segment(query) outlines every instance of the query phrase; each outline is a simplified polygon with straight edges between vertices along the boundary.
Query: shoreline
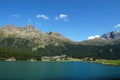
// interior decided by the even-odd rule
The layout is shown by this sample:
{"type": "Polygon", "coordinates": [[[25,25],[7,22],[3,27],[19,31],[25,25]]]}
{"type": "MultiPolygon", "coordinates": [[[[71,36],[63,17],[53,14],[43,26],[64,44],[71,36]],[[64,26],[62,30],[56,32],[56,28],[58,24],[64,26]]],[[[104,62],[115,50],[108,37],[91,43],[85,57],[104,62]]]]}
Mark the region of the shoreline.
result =
{"type": "Polygon", "coordinates": [[[76,59],[72,60],[66,60],[54,61],[40,61],[43,62],[88,62],[97,63],[105,65],[118,66],[120,66],[120,60],[112,60],[100,59],[95,60],[91,61],[93,60],[89,61],[90,60],[86,61],[88,60],[79,59],[75,60],[76,59]]]}
{"type": "Polygon", "coordinates": [[[120,66],[120,60],[110,60],[100,59],[95,60],[97,61],[93,61],[93,62],[102,64],[107,65],[116,66],[120,66]]]}
{"type": "MultiPolygon", "coordinates": [[[[88,61],[80,59],[76,59],[78,60],[66,60],[52,61],[47,61],[45,60],[41,61],[37,60],[39,61],[34,61],[28,60],[25,62],[88,62],[97,63],[105,65],[118,66],[120,66],[120,60],[108,60],[102,59],[98,59],[94,61],[88,61]]],[[[12,62],[21,61],[25,61],[23,60],[17,60],[13,61],[7,60],[0,60],[1,61],[12,62]]]]}

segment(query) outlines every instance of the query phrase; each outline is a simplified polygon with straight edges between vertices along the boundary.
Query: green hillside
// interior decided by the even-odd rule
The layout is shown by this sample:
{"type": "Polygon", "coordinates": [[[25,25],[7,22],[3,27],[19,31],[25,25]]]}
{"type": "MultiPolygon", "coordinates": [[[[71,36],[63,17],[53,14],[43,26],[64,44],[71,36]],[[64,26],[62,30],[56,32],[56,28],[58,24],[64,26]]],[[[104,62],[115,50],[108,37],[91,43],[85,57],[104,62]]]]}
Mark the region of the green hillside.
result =
{"type": "Polygon", "coordinates": [[[64,36],[59,33],[55,32],[52,32],[44,33],[36,29],[31,25],[27,25],[22,27],[18,27],[13,25],[7,25],[0,28],[0,58],[1,60],[5,60],[10,58],[13,57],[17,60],[31,60],[29,59],[42,60],[40,59],[44,56],[52,56],[65,55],[68,57],[83,59],[90,58],[97,59],[101,59],[116,60],[120,59],[120,46],[119,39],[115,40],[109,40],[100,38],[91,40],[88,40],[80,42],[75,42],[69,39],[64,37],[64,36]]]}

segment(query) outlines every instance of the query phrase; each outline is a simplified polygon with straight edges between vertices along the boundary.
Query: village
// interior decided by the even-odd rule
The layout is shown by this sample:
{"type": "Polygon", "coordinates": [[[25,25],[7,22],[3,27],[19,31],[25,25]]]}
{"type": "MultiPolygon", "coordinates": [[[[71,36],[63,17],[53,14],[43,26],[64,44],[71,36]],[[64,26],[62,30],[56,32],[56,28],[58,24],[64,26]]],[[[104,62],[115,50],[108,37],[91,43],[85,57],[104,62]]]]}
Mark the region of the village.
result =
{"type": "Polygon", "coordinates": [[[69,57],[65,55],[61,55],[57,56],[44,56],[42,57],[42,61],[94,61],[94,59],[90,57],[91,58],[87,57],[86,57],[82,59],[75,58],[69,57]]]}
{"type": "Polygon", "coordinates": [[[51,57],[46,56],[42,57],[42,61],[61,61],[68,60],[67,56],[65,55],[61,55],[57,56],[49,56],[51,57]]]}

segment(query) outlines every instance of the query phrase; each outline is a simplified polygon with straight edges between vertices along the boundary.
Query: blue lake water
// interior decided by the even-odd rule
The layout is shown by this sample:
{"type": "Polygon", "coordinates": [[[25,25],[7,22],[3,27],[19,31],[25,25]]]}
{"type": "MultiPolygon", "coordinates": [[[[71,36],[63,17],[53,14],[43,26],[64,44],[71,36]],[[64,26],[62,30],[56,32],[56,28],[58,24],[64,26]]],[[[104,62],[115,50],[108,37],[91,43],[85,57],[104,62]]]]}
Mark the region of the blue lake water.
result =
{"type": "Polygon", "coordinates": [[[21,62],[9,62],[1,61],[0,64],[0,80],[115,80],[113,79],[118,80],[120,79],[120,66],[112,66],[104,65],[96,63],[82,62],[21,62]]]}

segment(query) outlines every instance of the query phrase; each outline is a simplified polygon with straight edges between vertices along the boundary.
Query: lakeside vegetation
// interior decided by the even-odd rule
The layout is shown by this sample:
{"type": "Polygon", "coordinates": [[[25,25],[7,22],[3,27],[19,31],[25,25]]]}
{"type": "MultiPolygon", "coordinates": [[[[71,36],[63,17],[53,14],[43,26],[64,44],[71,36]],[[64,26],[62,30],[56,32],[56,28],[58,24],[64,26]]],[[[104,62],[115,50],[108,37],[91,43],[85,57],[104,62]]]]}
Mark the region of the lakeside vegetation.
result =
{"type": "Polygon", "coordinates": [[[120,67],[120,60],[109,60],[101,59],[97,59],[95,62],[108,65],[119,65],[120,67]]]}

